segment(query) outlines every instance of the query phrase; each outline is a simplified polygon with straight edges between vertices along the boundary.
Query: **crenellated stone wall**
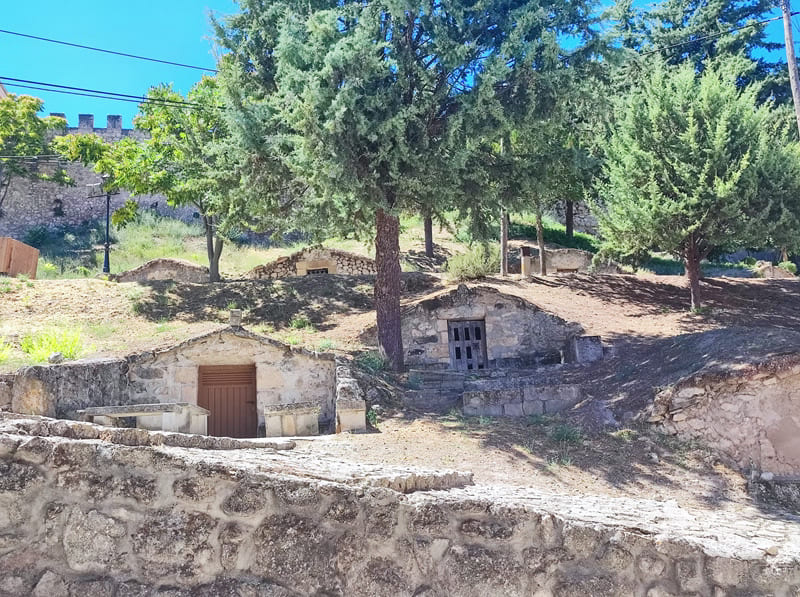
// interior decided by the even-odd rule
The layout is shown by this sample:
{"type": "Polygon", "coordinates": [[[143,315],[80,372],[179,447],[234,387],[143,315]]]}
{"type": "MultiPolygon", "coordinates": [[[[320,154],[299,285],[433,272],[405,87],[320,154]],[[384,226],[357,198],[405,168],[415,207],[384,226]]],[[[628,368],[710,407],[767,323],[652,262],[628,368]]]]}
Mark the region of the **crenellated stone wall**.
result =
{"type": "Polygon", "coordinates": [[[320,246],[306,248],[289,256],[282,257],[273,262],[256,267],[246,274],[246,278],[257,279],[272,279],[306,275],[315,270],[327,270],[327,274],[358,275],[372,275],[376,273],[374,260],[360,255],[320,246]]]}
{"type": "Polygon", "coordinates": [[[734,521],[727,512],[694,512],[671,502],[542,493],[516,486],[469,486],[469,476],[450,471],[440,472],[359,465],[314,454],[260,448],[225,451],[121,445],[97,439],[81,439],[76,428],[57,431],[55,425],[7,422],[0,425],[0,595],[175,596],[269,595],[273,597],[322,596],[458,596],[621,597],[773,595],[787,597],[800,591],[800,545],[795,522],[749,513],[734,521]]]}
{"type": "Polygon", "coordinates": [[[689,439],[694,439],[717,451],[741,470],[763,472],[779,477],[800,478],[800,355],[794,354],[773,358],[757,365],[741,365],[721,371],[708,370],[702,371],[662,391],[656,396],[649,421],[660,425],[665,432],[689,439]]]}
{"type": "MultiPolygon", "coordinates": [[[[81,164],[61,161],[68,174],[76,183],[72,186],[61,186],[51,182],[14,179],[3,203],[0,218],[0,236],[7,236],[23,241],[28,230],[42,226],[49,228],[64,226],[76,226],[83,223],[106,218],[106,196],[90,197],[101,193],[98,186],[88,187],[102,182],[100,176],[81,164]]],[[[65,134],[95,134],[110,142],[129,137],[139,140],[146,138],[144,132],[133,129],[122,129],[121,116],[111,115],[107,116],[107,126],[103,128],[94,127],[94,115],[80,114],[79,126],[67,128],[65,134]]],[[[168,206],[164,197],[159,195],[141,195],[132,198],[143,208],[151,208],[163,215],[191,220],[196,209],[190,207],[174,208],[168,206]]],[[[36,165],[43,173],[52,174],[60,163],[52,158],[41,158],[36,165]]],[[[111,208],[112,212],[123,205],[131,196],[126,190],[111,197],[111,208]]],[[[54,116],[65,116],[54,112],[54,116]]]]}

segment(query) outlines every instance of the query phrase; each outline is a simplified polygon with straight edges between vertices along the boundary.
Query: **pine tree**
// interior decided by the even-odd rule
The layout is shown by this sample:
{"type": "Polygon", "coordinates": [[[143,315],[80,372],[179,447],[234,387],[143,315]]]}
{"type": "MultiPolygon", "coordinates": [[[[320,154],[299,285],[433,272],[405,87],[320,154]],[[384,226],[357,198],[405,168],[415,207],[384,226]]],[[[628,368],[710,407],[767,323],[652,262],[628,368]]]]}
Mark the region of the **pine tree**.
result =
{"type": "MultiPolygon", "coordinates": [[[[605,167],[606,181],[600,192],[608,211],[600,216],[601,232],[606,242],[606,252],[616,256],[635,255],[650,250],[662,250],[674,253],[684,260],[690,287],[692,309],[700,305],[700,263],[715,247],[735,245],[744,246],[762,240],[753,237],[763,233],[770,210],[780,198],[767,176],[775,170],[768,163],[775,153],[783,151],[787,141],[776,135],[771,107],[757,102],[758,86],[739,89],[737,70],[730,68],[708,69],[698,76],[692,63],[671,68],[658,61],[641,88],[635,89],[620,110],[622,115],[612,131],[605,167]]],[[[797,190],[798,181],[789,177],[785,182],[797,190]]]]}
{"type": "Polygon", "coordinates": [[[380,348],[395,371],[403,367],[403,351],[400,327],[399,214],[423,208],[470,203],[459,176],[472,161],[472,139],[497,128],[516,105],[528,103],[539,79],[562,68],[569,59],[559,44],[566,34],[578,39],[588,34],[576,24],[586,21],[587,4],[557,0],[470,0],[346,3],[332,1],[240,0],[242,12],[217,23],[217,34],[228,53],[221,62],[236,119],[243,124],[238,134],[270,164],[283,162],[314,191],[302,200],[306,209],[314,211],[318,225],[375,235],[376,267],[375,300],[380,348]]]}

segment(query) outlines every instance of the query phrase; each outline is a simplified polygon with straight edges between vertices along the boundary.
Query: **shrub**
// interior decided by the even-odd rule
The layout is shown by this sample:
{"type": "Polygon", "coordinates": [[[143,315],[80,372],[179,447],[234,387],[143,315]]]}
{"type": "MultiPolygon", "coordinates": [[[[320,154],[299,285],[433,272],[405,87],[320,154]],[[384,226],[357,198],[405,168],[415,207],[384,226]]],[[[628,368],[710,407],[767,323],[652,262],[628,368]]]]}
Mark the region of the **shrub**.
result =
{"type": "Polygon", "coordinates": [[[757,262],[757,261],[754,257],[750,256],[749,256],[743,259],[741,263],[745,266],[749,267],[754,266],[757,262]]]}
{"type": "Polygon", "coordinates": [[[300,315],[293,318],[290,322],[289,327],[293,329],[313,329],[313,325],[311,321],[304,315],[300,315]]]}
{"type": "Polygon", "coordinates": [[[581,431],[576,427],[566,424],[558,424],[553,430],[551,434],[551,438],[556,441],[566,444],[575,445],[581,445],[583,438],[581,431]]]}
{"type": "Polygon", "coordinates": [[[70,329],[50,329],[24,336],[20,343],[21,350],[28,354],[34,362],[45,362],[53,352],[60,352],[66,359],[74,359],[81,353],[83,346],[81,334],[78,330],[70,329]]]}
{"type": "Polygon", "coordinates": [[[449,259],[447,265],[447,272],[452,279],[461,281],[475,279],[498,273],[500,265],[500,260],[499,247],[495,245],[480,244],[472,248],[466,253],[454,256],[449,259]]]}
{"type": "Polygon", "coordinates": [[[371,407],[366,413],[366,420],[368,424],[372,427],[377,427],[378,421],[378,414],[376,410],[371,407]]]}
{"type": "Polygon", "coordinates": [[[329,351],[335,349],[336,345],[334,341],[327,338],[320,341],[317,346],[317,351],[322,352],[329,351]]]}
{"type": "Polygon", "coordinates": [[[0,363],[4,363],[9,357],[12,349],[11,344],[7,342],[3,339],[0,339],[0,363]]]}
{"type": "Polygon", "coordinates": [[[797,267],[794,263],[789,261],[787,261],[778,263],[778,267],[788,272],[793,274],[797,274],[797,267]]]}
{"type": "Polygon", "coordinates": [[[387,360],[377,351],[369,351],[367,352],[363,352],[358,355],[355,360],[356,364],[361,368],[369,371],[372,373],[376,373],[386,368],[387,364],[387,360]]]}

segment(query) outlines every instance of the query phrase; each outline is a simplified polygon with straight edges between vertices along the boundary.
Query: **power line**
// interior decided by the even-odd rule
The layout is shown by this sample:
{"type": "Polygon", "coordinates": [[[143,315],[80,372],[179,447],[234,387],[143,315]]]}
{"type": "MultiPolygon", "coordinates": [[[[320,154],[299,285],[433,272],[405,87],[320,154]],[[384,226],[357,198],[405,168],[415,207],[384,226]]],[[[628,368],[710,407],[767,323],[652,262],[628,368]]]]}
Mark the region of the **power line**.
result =
{"type": "Polygon", "coordinates": [[[131,58],[186,68],[209,72],[218,73],[217,69],[201,67],[187,64],[137,55],[95,47],[52,39],[23,33],[0,29],[0,33],[48,42],[83,49],[131,58]]]}
{"type": "Polygon", "coordinates": [[[223,106],[211,105],[206,105],[195,102],[157,98],[92,89],[14,78],[0,76],[0,81],[6,81],[9,87],[17,87],[66,94],[137,103],[150,103],[160,105],[176,107],[185,107],[197,109],[208,108],[223,108],[223,106]]]}
{"type": "MultiPolygon", "coordinates": [[[[686,41],[673,44],[645,52],[639,54],[643,56],[680,47],[686,45],[692,44],[719,37],[744,29],[762,25],[784,18],[780,15],[772,18],[744,25],[732,28],[721,32],[710,34],[686,41]]],[[[800,14],[800,11],[796,11],[789,14],[792,16],[800,14]]]]}

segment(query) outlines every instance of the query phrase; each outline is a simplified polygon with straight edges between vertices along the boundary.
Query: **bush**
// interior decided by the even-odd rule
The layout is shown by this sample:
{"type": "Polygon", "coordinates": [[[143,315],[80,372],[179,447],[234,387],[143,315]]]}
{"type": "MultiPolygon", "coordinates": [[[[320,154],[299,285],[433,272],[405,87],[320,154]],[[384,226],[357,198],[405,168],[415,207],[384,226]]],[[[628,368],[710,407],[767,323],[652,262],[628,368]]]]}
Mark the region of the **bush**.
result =
{"type": "Polygon", "coordinates": [[[372,373],[376,373],[386,368],[387,364],[387,360],[377,351],[369,351],[367,352],[363,352],[358,355],[355,360],[356,364],[361,368],[371,372],[372,373]]]}
{"type": "Polygon", "coordinates": [[[466,253],[454,256],[449,259],[447,265],[447,272],[452,279],[461,281],[475,279],[498,273],[500,266],[500,260],[499,247],[495,245],[480,244],[472,248],[466,253]]]}
{"type": "MultiPolygon", "coordinates": [[[[575,231],[571,239],[567,235],[565,226],[549,218],[545,217],[542,222],[543,226],[543,235],[546,243],[556,244],[562,247],[579,249],[595,253],[600,249],[600,243],[596,237],[588,234],[575,231]]],[[[509,237],[514,238],[537,239],[536,227],[535,224],[526,222],[516,222],[512,221],[509,231],[509,237]]]]}
{"type": "Polygon", "coordinates": [[[778,267],[788,272],[797,275],[797,267],[794,263],[789,261],[778,263],[778,267]]]}
{"type": "Polygon", "coordinates": [[[304,315],[298,315],[290,321],[289,327],[293,329],[306,329],[313,330],[313,325],[311,321],[304,315]]]}
{"type": "Polygon", "coordinates": [[[51,329],[24,336],[20,342],[21,350],[28,354],[34,362],[45,362],[52,353],[59,352],[67,359],[73,359],[79,356],[83,348],[83,341],[79,331],[70,329],[51,329]]]}
{"type": "Polygon", "coordinates": [[[552,439],[565,444],[575,445],[579,445],[583,442],[583,437],[581,430],[568,424],[560,424],[554,428],[551,434],[552,439]]]}
{"type": "Polygon", "coordinates": [[[750,256],[744,258],[741,262],[744,266],[749,267],[754,266],[757,262],[757,261],[754,257],[750,256]]]}

